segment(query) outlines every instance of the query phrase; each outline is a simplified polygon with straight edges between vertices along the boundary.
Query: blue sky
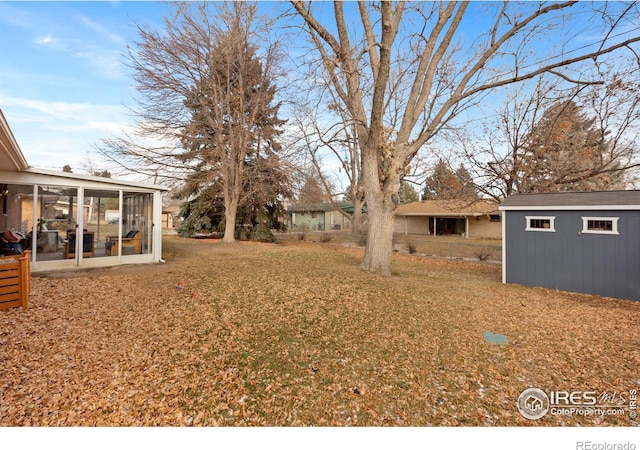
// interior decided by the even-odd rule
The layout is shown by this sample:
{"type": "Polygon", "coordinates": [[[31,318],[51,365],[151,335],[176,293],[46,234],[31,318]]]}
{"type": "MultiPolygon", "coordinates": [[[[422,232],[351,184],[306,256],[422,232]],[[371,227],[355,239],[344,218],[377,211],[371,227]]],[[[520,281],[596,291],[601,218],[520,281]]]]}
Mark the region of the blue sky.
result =
{"type": "Polygon", "coordinates": [[[138,36],[134,23],[147,24],[156,27],[161,25],[163,16],[168,10],[166,5],[158,2],[0,2],[0,106],[28,162],[35,167],[60,170],[65,164],[71,165],[75,172],[81,172],[91,156],[87,153],[104,138],[115,134],[130,120],[125,105],[132,105],[135,89],[124,60],[125,46],[138,36]]]}
{"type": "MultiPolygon", "coordinates": [[[[0,107],[5,115],[28,162],[35,167],[60,170],[67,163],[77,172],[82,172],[90,160],[95,169],[103,168],[93,152],[102,139],[117,135],[131,120],[127,107],[134,106],[135,86],[125,62],[126,46],[137,38],[136,23],[157,29],[161,27],[163,18],[171,9],[167,4],[153,1],[97,1],[91,2],[69,1],[0,1],[0,107]]],[[[586,32],[589,27],[586,22],[566,24],[561,33],[573,36],[573,48],[595,40],[598,36],[586,32]]],[[[468,31],[483,27],[482,22],[487,20],[482,3],[478,3],[469,17],[468,31]]],[[[554,35],[548,35],[548,41],[539,44],[547,51],[558,42],[554,35]]],[[[289,49],[291,57],[303,50],[299,47],[289,49]]],[[[267,9],[274,8],[273,3],[263,2],[267,9]]],[[[485,108],[483,114],[494,113],[485,108]]],[[[330,9],[329,4],[317,6],[330,9]]],[[[295,46],[302,42],[288,42],[295,46]]]]}

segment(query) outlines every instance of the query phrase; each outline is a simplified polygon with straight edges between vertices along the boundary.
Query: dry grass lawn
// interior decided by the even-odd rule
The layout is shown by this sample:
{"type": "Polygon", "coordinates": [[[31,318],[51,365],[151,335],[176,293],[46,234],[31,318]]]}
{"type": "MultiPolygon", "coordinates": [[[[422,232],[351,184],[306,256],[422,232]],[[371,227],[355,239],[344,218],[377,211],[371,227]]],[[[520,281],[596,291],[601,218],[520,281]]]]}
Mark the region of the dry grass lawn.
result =
{"type": "Polygon", "coordinates": [[[533,386],[548,390],[583,390],[612,393],[640,387],[640,303],[502,284],[498,265],[394,255],[394,276],[387,280],[357,269],[363,250],[308,243],[222,245],[215,242],[172,238],[165,239],[165,264],[87,271],[73,276],[33,277],[30,310],[0,310],[0,425],[76,426],[89,425],[233,426],[248,425],[486,426],[639,425],[627,413],[622,416],[563,417],[549,414],[536,422],[524,419],[515,407],[521,390],[533,386]],[[509,340],[500,346],[483,340],[483,331],[505,334],[509,340]]]}

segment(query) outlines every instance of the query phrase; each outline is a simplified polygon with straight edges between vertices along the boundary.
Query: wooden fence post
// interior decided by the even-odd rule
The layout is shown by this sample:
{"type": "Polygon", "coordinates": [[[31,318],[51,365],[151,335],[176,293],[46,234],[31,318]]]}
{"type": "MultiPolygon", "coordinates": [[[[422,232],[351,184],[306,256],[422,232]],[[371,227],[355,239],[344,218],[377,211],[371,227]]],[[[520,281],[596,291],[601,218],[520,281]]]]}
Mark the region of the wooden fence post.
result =
{"type": "Polygon", "coordinates": [[[30,291],[30,255],[31,251],[27,250],[20,259],[21,298],[21,304],[23,309],[28,309],[28,303],[30,291]]]}

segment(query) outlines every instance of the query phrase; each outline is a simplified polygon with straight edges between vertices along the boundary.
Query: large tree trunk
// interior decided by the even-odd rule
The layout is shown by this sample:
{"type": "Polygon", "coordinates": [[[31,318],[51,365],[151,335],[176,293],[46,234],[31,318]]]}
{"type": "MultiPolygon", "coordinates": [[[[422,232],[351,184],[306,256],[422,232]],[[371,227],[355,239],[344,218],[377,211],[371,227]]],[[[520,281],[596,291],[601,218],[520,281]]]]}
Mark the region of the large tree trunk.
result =
{"type": "Polygon", "coordinates": [[[386,276],[391,276],[391,257],[393,249],[393,210],[389,211],[389,209],[384,202],[374,201],[370,203],[367,201],[369,217],[368,222],[367,239],[364,258],[360,268],[386,276]]]}
{"type": "Polygon", "coordinates": [[[238,202],[237,197],[228,201],[225,198],[225,230],[223,238],[221,243],[231,244],[236,243],[235,236],[235,229],[237,212],[238,206],[238,202]]]}
{"type": "Polygon", "coordinates": [[[364,201],[358,196],[353,199],[354,211],[351,217],[352,229],[352,235],[359,235],[364,233],[364,219],[362,209],[364,201]]]}
{"type": "Polygon", "coordinates": [[[394,214],[399,201],[398,193],[400,184],[400,175],[391,170],[391,176],[381,183],[379,179],[378,165],[376,155],[366,155],[363,161],[363,183],[366,194],[367,212],[368,219],[367,236],[364,259],[361,264],[361,268],[385,276],[391,276],[391,257],[393,249],[394,214]]]}

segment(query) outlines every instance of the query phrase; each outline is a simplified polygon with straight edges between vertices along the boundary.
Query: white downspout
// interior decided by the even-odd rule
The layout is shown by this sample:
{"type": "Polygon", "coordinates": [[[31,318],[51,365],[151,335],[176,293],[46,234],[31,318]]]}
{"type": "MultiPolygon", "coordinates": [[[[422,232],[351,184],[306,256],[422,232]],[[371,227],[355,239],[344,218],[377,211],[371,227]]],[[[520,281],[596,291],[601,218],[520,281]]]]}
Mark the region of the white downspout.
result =
{"type": "Polygon", "coordinates": [[[38,184],[34,184],[33,189],[33,210],[32,239],[31,247],[32,249],[31,256],[32,262],[35,267],[36,263],[37,244],[38,234],[37,232],[39,216],[38,205],[39,201],[38,192],[38,184]]]}
{"type": "MultiPolygon", "coordinates": [[[[76,257],[76,266],[80,266],[82,265],[84,249],[84,229],[85,225],[84,220],[84,190],[83,186],[79,186],[77,190],[77,205],[75,215],[76,213],[76,251],[75,255],[76,257]]],[[[70,197],[70,211],[69,216],[71,216],[71,210],[73,207],[73,197],[70,197]]]]}
{"type": "Polygon", "coordinates": [[[507,277],[506,270],[507,266],[506,253],[506,211],[502,211],[502,215],[501,219],[502,225],[502,282],[507,284],[507,277]]]}
{"type": "Polygon", "coordinates": [[[153,238],[153,247],[154,261],[161,261],[162,257],[162,228],[161,224],[162,222],[162,195],[160,191],[154,191],[153,196],[153,220],[152,224],[153,238]]]}

